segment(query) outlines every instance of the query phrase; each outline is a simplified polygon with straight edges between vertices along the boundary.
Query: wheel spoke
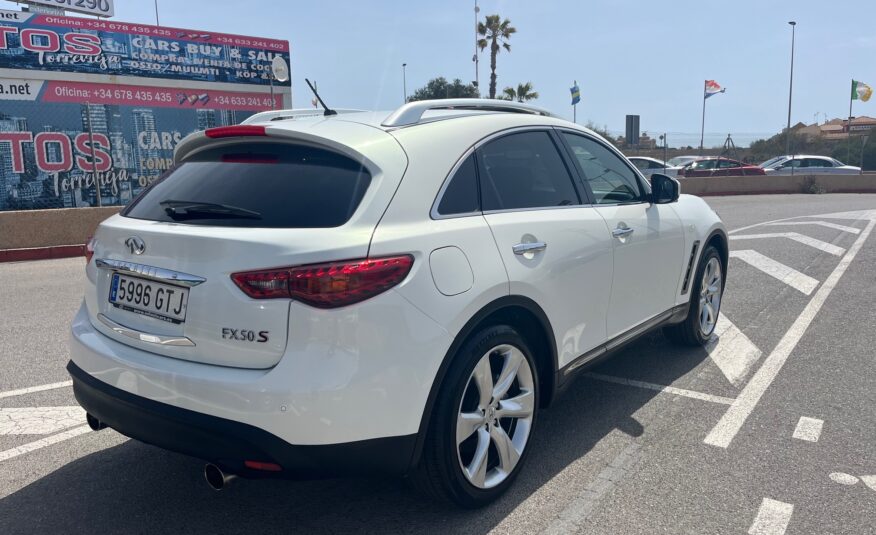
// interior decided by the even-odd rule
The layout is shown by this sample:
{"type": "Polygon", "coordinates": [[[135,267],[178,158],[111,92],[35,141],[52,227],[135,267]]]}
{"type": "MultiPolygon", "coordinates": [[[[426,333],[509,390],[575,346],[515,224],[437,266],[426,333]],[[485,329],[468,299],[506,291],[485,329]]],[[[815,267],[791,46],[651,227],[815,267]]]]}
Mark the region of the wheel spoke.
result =
{"type": "Polygon", "coordinates": [[[515,349],[509,348],[504,355],[504,359],[503,366],[492,392],[493,400],[500,400],[507,392],[516,377],[519,368],[524,359],[521,353],[515,349]]]}
{"type": "Polygon", "coordinates": [[[714,308],[710,302],[707,302],[705,305],[707,326],[711,326],[714,322],[714,308]]]}
{"type": "Polygon", "coordinates": [[[520,456],[510,438],[501,426],[492,426],[490,430],[490,436],[496,448],[499,458],[499,467],[505,474],[510,474],[516,465],[520,456]]]}
{"type": "Polygon", "coordinates": [[[460,444],[467,439],[480,427],[482,427],[485,422],[484,416],[479,410],[478,412],[468,413],[460,413],[457,420],[457,427],[456,436],[457,444],[460,444]]]}
{"type": "Polygon", "coordinates": [[[497,418],[503,418],[507,417],[514,418],[526,418],[533,414],[534,406],[534,401],[535,397],[532,391],[527,390],[514,397],[506,399],[500,401],[497,413],[497,418]]]}
{"type": "Polygon", "coordinates": [[[487,462],[490,440],[490,435],[486,429],[480,428],[478,431],[478,441],[475,453],[469,465],[465,467],[466,472],[469,479],[472,483],[479,487],[484,487],[486,478],[487,462]]]}
{"type": "Polygon", "coordinates": [[[493,381],[489,355],[485,355],[477,364],[473,372],[473,377],[479,392],[479,408],[484,409],[490,404],[493,390],[493,381]]]}

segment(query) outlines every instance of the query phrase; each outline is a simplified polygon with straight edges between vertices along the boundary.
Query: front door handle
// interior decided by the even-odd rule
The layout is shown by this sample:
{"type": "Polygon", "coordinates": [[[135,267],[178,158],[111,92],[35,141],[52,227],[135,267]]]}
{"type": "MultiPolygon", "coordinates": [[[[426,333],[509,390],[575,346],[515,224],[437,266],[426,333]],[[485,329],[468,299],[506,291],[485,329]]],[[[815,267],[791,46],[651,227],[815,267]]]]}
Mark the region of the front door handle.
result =
{"type": "Polygon", "coordinates": [[[634,232],[634,228],[622,227],[616,227],[612,232],[612,236],[618,238],[622,238],[628,236],[634,232]]]}
{"type": "Polygon", "coordinates": [[[531,242],[529,243],[520,243],[513,245],[512,249],[514,254],[519,255],[523,255],[527,253],[531,253],[544,251],[548,245],[544,242],[531,242]]]}

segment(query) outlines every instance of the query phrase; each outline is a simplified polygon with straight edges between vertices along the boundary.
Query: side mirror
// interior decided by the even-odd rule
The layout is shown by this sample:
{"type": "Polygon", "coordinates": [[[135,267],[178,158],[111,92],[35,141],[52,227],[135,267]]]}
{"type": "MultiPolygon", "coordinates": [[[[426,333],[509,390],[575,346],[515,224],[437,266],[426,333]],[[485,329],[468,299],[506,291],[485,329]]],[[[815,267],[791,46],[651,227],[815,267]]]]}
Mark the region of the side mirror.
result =
{"type": "Polygon", "coordinates": [[[680,190],[680,186],[678,181],[668,176],[661,174],[652,174],[650,178],[652,191],[651,198],[651,202],[655,204],[665,204],[675,202],[679,199],[680,190]]]}

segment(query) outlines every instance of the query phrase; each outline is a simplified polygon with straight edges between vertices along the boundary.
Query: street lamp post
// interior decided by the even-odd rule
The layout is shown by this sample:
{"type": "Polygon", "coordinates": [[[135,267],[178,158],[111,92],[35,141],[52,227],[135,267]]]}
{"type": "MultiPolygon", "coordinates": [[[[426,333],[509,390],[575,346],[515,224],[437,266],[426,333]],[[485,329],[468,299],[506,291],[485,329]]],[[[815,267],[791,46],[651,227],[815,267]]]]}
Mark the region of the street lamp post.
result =
{"type": "Polygon", "coordinates": [[[792,28],[791,66],[790,71],[789,94],[788,110],[786,134],[786,154],[791,154],[791,132],[790,128],[791,122],[791,108],[792,102],[793,80],[794,57],[795,37],[795,33],[796,21],[789,21],[788,23],[792,28]]]}
{"type": "Polygon", "coordinates": [[[407,102],[406,81],[406,63],[402,63],[403,79],[403,92],[404,98],[403,103],[407,102]]]}

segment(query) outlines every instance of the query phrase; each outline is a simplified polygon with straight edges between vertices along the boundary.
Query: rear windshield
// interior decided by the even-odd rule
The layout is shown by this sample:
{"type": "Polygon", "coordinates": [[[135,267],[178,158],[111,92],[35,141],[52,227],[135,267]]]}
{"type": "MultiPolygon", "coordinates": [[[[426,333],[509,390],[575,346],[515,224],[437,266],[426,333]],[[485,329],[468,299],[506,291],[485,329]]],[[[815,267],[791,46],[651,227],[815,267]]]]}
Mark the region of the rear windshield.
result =
{"type": "Polygon", "coordinates": [[[198,225],[271,228],[326,228],[340,226],[347,222],[356,210],[371,181],[370,173],[357,162],[340,154],[305,146],[262,143],[233,145],[200,152],[171,169],[134,200],[122,214],[131,218],[198,225]]]}

